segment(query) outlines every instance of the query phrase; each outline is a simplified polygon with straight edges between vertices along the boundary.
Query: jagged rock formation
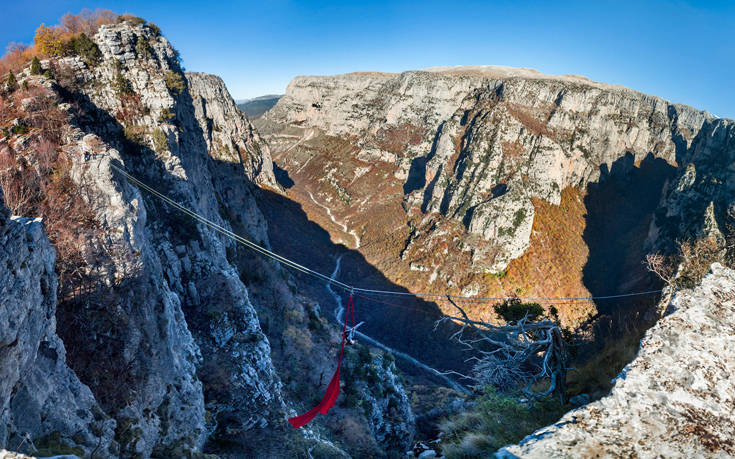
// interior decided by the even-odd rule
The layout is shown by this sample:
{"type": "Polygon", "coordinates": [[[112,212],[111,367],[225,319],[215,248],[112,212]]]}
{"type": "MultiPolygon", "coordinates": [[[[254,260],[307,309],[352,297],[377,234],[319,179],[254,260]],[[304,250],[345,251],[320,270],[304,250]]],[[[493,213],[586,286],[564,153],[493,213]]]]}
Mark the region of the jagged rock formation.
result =
{"type": "Polygon", "coordinates": [[[195,113],[207,141],[208,148],[214,159],[230,162],[242,162],[249,179],[256,184],[277,188],[273,173],[272,163],[268,149],[264,147],[254,126],[234,102],[221,78],[214,75],[189,72],[186,76],[195,107],[195,113]]]}
{"type": "Polygon", "coordinates": [[[345,380],[350,382],[346,385],[342,406],[355,406],[364,416],[369,425],[373,438],[388,451],[404,451],[411,445],[414,429],[414,416],[410,409],[409,396],[400,381],[393,356],[386,352],[371,353],[366,346],[362,345],[357,350],[348,346],[343,368],[345,380]]]}
{"type": "Polygon", "coordinates": [[[55,254],[43,230],[41,219],[10,218],[0,191],[0,240],[3,274],[0,284],[2,303],[0,310],[0,445],[17,446],[32,439],[40,449],[53,445],[60,450],[66,449],[81,456],[99,448],[107,449],[112,441],[115,422],[102,412],[88,387],[81,383],[73,371],[67,366],[65,346],[56,333],[56,276],[54,272],[55,254]]]}
{"type": "MultiPolygon", "coordinates": [[[[208,219],[268,247],[267,225],[254,199],[257,185],[277,189],[269,154],[247,118],[237,108],[219,77],[182,73],[175,50],[157,29],[136,20],[101,26],[94,39],[102,55],[94,65],[77,56],[41,62],[53,76],[17,75],[30,95],[17,104],[10,99],[17,125],[34,126],[33,119],[51,113],[36,101],[50,100],[60,115],[58,148],[68,160],[59,174],[66,190],[75,189],[89,212],[82,217],[91,221],[89,237],[80,241],[73,275],[61,281],[57,316],[70,370],[64,364],[64,347],[53,335],[53,313],[27,334],[28,343],[44,340],[35,362],[56,378],[36,383],[38,400],[59,389],[58,413],[48,414],[47,425],[25,416],[22,433],[15,425],[12,397],[8,430],[0,438],[0,445],[12,449],[22,443],[14,440],[27,431],[34,443],[26,442],[19,451],[33,453],[42,449],[36,442],[51,429],[54,442],[61,436],[65,446],[112,457],[190,457],[205,452],[266,457],[300,454],[315,447],[337,457],[346,454],[318,432],[290,429],[284,418],[295,413],[286,403],[302,404],[303,400],[285,400],[294,393],[283,388],[281,376],[292,377],[289,359],[297,357],[312,365],[333,365],[332,360],[319,362],[303,348],[284,356],[283,328],[301,326],[305,312],[302,298],[296,298],[287,284],[289,277],[276,265],[236,246],[234,242],[178,213],[123,178],[112,166],[120,167],[208,219]],[[274,352],[259,321],[259,312],[265,315],[267,331],[281,343],[281,352],[274,352]],[[66,412],[66,394],[69,387],[78,392],[78,411],[66,412]]],[[[36,150],[42,129],[35,127],[1,140],[0,152],[21,167],[28,163],[34,171],[49,171],[38,166],[42,159],[36,150]]],[[[55,227],[79,225],[79,220],[64,222],[64,212],[55,215],[55,227]]],[[[320,344],[336,340],[333,332],[324,326],[320,344]]],[[[48,302],[56,297],[55,284],[43,291],[48,302]]],[[[391,420],[383,422],[383,430],[399,424],[391,420]]],[[[407,398],[401,408],[409,411],[407,398]]]]}
{"type": "Polygon", "coordinates": [[[672,251],[677,240],[697,238],[705,236],[714,238],[719,244],[723,244],[725,236],[732,237],[735,223],[735,187],[732,164],[735,157],[735,121],[723,119],[717,119],[705,123],[688,150],[680,155],[678,176],[664,190],[660,207],[657,211],[648,238],[648,244],[651,250],[672,251]]]}
{"type": "Polygon", "coordinates": [[[558,422],[527,437],[519,444],[506,447],[496,453],[496,457],[578,457],[582,456],[687,457],[730,457],[735,454],[735,419],[732,407],[735,402],[735,361],[731,351],[735,345],[735,271],[714,263],[709,274],[695,289],[677,292],[668,306],[668,314],[645,334],[637,358],[623,370],[609,396],[565,415],[558,422]]]}
{"type": "MultiPolygon", "coordinates": [[[[131,399],[116,415],[125,425],[116,436],[123,454],[182,454],[186,449],[199,450],[209,434],[225,423],[230,435],[267,425],[269,417],[282,406],[278,378],[270,361],[268,341],[262,333],[246,289],[226,257],[227,242],[210,231],[182,219],[138,191],[109,168],[113,161],[216,222],[227,225],[220,217],[218,201],[213,188],[208,145],[196,117],[193,102],[176,60],[176,53],[167,40],[145,26],[124,24],[101,27],[95,38],[103,56],[103,64],[81,73],[84,83],[81,93],[89,99],[72,121],[80,126],[69,135],[68,141],[82,152],[73,166],[75,183],[86,184],[103,230],[111,234],[109,243],[114,254],[106,282],[121,278],[133,285],[119,306],[129,319],[114,330],[122,343],[122,356],[134,375],[128,389],[131,399]],[[164,133],[164,144],[154,153],[146,143],[156,131],[164,133]],[[130,88],[122,88],[110,82],[128,81],[130,88]],[[121,142],[123,130],[128,142],[121,142]]],[[[91,329],[100,326],[93,319],[91,329]]],[[[258,163],[247,162],[242,169],[258,163]]],[[[261,171],[250,171],[254,178],[261,171]]],[[[77,59],[76,67],[85,65],[77,59]]]]}
{"type": "Polygon", "coordinates": [[[378,242],[383,253],[367,248],[364,254],[392,278],[405,285],[454,287],[464,293],[509,293],[519,286],[529,295],[550,295],[545,277],[562,278],[560,296],[577,296],[588,293],[579,273],[587,260],[587,241],[583,241],[585,209],[578,206],[590,186],[612,175],[624,175],[658,161],[674,169],[701,135],[702,128],[716,122],[709,114],[621,87],[603,84],[574,76],[547,76],[531,70],[494,67],[470,67],[406,72],[399,74],[358,73],[328,77],[298,77],[291,82],[285,96],[257,124],[272,149],[276,162],[290,173],[296,184],[290,195],[317,213],[311,198],[326,206],[346,229],[324,222],[337,240],[351,241],[343,234],[351,231],[362,237],[389,229],[395,234],[389,242],[378,242]],[[540,235],[544,221],[552,227],[572,226],[571,234],[540,235]],[[395,253],[403,259],[400,267],[385,261],[385,252],[395,253]],[[507,273],[513,275],[502,283],[481,273],[507,273]],[[545,264],[543,277],[535,271],[545,264]]]}

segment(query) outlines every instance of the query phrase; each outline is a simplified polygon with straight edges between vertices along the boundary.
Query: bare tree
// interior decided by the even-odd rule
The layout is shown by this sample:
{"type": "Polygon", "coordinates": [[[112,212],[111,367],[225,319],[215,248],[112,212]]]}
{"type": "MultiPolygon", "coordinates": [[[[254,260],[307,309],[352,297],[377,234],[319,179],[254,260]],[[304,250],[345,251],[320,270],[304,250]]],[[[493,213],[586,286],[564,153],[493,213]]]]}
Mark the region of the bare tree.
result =
{"type": "Polygon", "coordinates": [[[566,402],[566,379],[568,355],[560,326],[551,320],[531,321],[527,315],[514,323],[502,326],[493,325],[484,321],[470,319],[464,310],[449,297],[446,299],[460,312],[461,317],[445,316],[436,323],[437,327],[443,321],[453,320],[462,324],[461,329],[452,335],[452,339],[474,351],[475,355],[468,360],[474,361],[471,374],[467,376],[456,373],[473,381],[475,387],[490,385],[501,387],[515,386],[525,384],[524,392],[531,397],[547,396],[553,394],[559,396],[562,402],[566,402]],[[541,392],[534,392],[531,386],[545,379],[549,380],[549,387],[541,392]]]}
{"type": "Polygon", "coordinates": [[[646,265],[647,270],[653,273],[667,284],[667,285],[672,286],[676,276],[676,264],[669,259],[672,257],[667,257],[659,253],[651,253],[646,256],[644,264],[646,265]]]}

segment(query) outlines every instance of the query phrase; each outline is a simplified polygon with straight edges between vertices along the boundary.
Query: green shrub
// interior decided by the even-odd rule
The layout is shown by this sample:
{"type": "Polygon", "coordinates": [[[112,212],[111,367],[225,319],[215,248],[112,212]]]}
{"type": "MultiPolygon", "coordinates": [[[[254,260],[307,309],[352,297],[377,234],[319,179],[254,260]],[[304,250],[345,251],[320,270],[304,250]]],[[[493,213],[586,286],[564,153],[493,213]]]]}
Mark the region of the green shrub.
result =
{"type": "Polygon", "coordinates": [[[10,132],[14,135],[23,135],[27,134],[30,130],[29,126],[22,122],[12,127],[10,132]]]}
{"type": "Polygon", "coordinates": [[[501,318],[507,322],[515,322],[526,317],[530,320],[536,320],[542,316],[544,312],[543,308],[537,303],[524,303],[518,298],[509,298],[503,302],[494,305],[493,308],[496,314],[498,314],[501,318]]]}
{"type": "Polygon", "coordinates": [[[75,54],[79,55],[86,64],[91,67],[99,63],[102,57],[102,54],[96,44],[85,34],[81,32],[80,36],[72,37],[69,42],[69,49],[75,54]]]}
{"type": "Polygon", "coordinates": [[[62,436],[58,431],[55,431],[50,434],[35,440],[34,443],[35,447],[33,451],[34,455],[43,456],[68,455],[76,455],[81,457],[84,453],[84,450],[80,447],[70,443],[74,440],[62,436]]]}
{"type": "Polygon", "coordinates": [[[358,345],[358,353],[359,361],[360,365],[366,365],[372,361],[372,356],[370,350],[367,346],[363,345],[358,345]]]}
{"type": "Polygon", "coordinates": [[[522,403],[513,396],[505,395],[488,386],[471,409],[444,420],[440,424],[442,442],[440,446],[444,455],[448,458],[481,457],[490,457],[494,451],[506,445],[516,443],[526,436],[539,428],[554,422],[564,413],[565,409],[556,399],[544,399],[522,403]]]}
{"type": "Polygon", "coordinates": [[[151,22],[148,22],[148,26],[155,36],[160,36],[161,34],[161,29],[155,24],[151,22]]]}
{"type": "Polygon", "coordinates": [[[42,71],[42,68],[39,60],[37,56],[34,56],[31,62],[30,71],[31,75],[40,75],[42,71]]]}
{"type": "Polygon", "coordinates": [[[169,149],[168,140],[167,136],[161,128],[156,128],[152,134],[154,149],[157,153],[161,153],[169,149]]]}
{"type": "Polygon", "coordinates": [[[152,57],[152,49],[147,39],[140,37],[136,44],[136,52],[138,57],[146,59],[152,57]]]}
{"type": "Polygon", "coordinates": [[[129,95],[133,93],[133,88],[130,82],[119,72],[117,72],[112,83],[112,87],[118,96],[129,95]]]}
{"type": "Polygon", "coordinates": [[[569,372],[567,382],[568,394],[573,395],[587,393],[594,399],[599,397],[609,392],[613,385],[612,380],[619,375],[623,368],[635,358],[639,348],[640,340],[645,332],[645,326],[640,329],[634,330],[614,339],[610,339],[601,350],[597,351],[587,362],[581,365],[575,365],[575,370],[569,372]]]}
{"type": "Polygon", "coordinates": [[[170,121],[174,116],[174,114],[167,108],[163,108],[160,113],[158,119],[159,123],[164,123],[170,121]]]}
{"type": "Polygon", "coordinates": [[[129,146],[136,147],[144,144],[145,137],[146,131],[144,127],[140,126],[126,126],[123,133],[126,140],[129,146]]]}
{"type": "Polygon", "coordinates": [[[184,91],[186,85],[182,76],[182,75],[172,70],[167,70],[164,75],[164,80],[165,84],[169,91],[175,95],[177,95],[184,91]]]}
{"type": "Polygon", "coordinates": [[[127,23],[134,26],[139,25],[145,24],[146,20],[142,18],[135,16],[131,14],[123,14],[118,17],[118,23],[126,22],[127,23]]]}

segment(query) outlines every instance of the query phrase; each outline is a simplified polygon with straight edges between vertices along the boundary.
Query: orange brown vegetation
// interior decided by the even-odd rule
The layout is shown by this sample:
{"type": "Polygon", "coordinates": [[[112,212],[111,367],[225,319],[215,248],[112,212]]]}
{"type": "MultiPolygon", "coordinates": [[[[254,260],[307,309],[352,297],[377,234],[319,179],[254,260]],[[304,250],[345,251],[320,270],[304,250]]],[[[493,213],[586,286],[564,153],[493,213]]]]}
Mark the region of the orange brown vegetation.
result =
{"type": "Polygon", "coordinates": [[[50,239],[57,252],[56,268],[62,285],[73,279],[80,280],[81,272],[95,255],[84,251],[84,247],[94,246],[94,241],[100,237],[94,212],[83,197],[83,190],[72,181],[70,174],[72,155],[77,154],[75,150],[62,147],[62,134],[67,124],[66,114],[58,108],[54,97],[47,89],[30,84],[27,90],[20,89],[11,94],[0,96],[0,124],[7,133],[6,141],[0,145],[0,185],[5,193],[6,205],[17,215],[32,217],[42,216],[50,239]],[[25,128],[20,131],[16,129],[8,130],[12,120],[25,128]]]}
{"type": "MultiPolygon", "coordinates": [[[[586,211],[583,192],[575,188],[567,188],[562,191],[562,199],[558,206],[537,199],[533,199],[535,214],[529,248],[520,258],[511,261],[507,270],[507,274],[502,280],[492,279],[489,284],[499,286],[489,291],[512,292],[519,289],[524,296],[545,297],[572,297],[591,296],[584,286],[582,269],[587,262],[589,250],[582,236],[585,228],[586,211]]],[[[584,317],[595,309],[588,302],[576,304],[567,304],[559,308],[561,321],[568,324],[584,317]]]]}
{"type": "MultiPolygon", "coordinates": [[[[516,294],[526,297],[582,297],[590,295],[583,282],[583,268],[588,261],[589,250],[582,236],[585,229],[586,211],[583,192],[574,188],[563,189],[561,202],[558,206],[534,198],[535,214],[529,249],[519,258],[512,261],[503,273],[485,274],[469,272],[472,262],[470,253],[462,249],[458,242],[465,232],[464,227],[455,220],[424,218],[423,222],[417,222],[416,240],[406,254],[406,262],[396,257],[396,247],[390,250],[385,245],[379,250],[365,247],[362,252],[391,279],[413,291],[426,291],[437,293],[461,294],[461,287],[472,285],[482,285],[477,296],[492,297],[504,297],[516,294]],[[448,288],[444,281],[429,282],[429,276],[434,266],[440,266],[446,273],[448,266],[467,267],[450,271],[450,280],[459,287],[448,288]],[[431,268],[428,272],[418,272],[409,270],[408,262],[431,268]],[[390,252],[391,256],[376,256],[376,252],[390,252]]],[[[588,301],[570,302],[557,305],[561,322],[566,326],[576,325],[595,312],[594,306],[588,301]]],[[[465,303],[467,313],[474,318],[495,321],[496,316],[492,308],[493,301],[465,303]]],[[[441,300],[438,305],[447,313],[455,313],[453,306],[441,300]]],[[[471,238],[468,242],[475,246],[491,244],[479,238],[471,238]]],[[[551,304],[541,302],[547,309],[551,304]]]]}
{"type": "Polygon", "coordinates": [[[422,141],[425,134],[425,129],[408,123],[404,123],[400,125],[382,129],[376,133],[376,145],[378,148],[398,154],[402,154],[409,145],[417,145],[422,141]]]}
{"type": "MultiPolygon", "coordinates": [[[[560,297],[590,296],[582,281],[582,270],[587,261],[588,250],[583,237],[586,212],[582,192],[571,187],[563,191],[560,205],[556,206],[540,200],[534,200],[535,216],[529,250],[520,258],[512,261],[504,277],[471,272],[471,252],[462,247],[461,240],[476,246],[492,244],[480,238],[467,238],[466,230],[460,221],[422,214],[407,215],[402,206],[403,196],[399,181],[394,182],[392,165],[381,162],[370,165],[356,159],[356,147],[347,140],[326,136],[318,136],[305,143],[304,147],[273,158],[288,169],[296,184],[287,194],[299,202],[310,219],[316,222],[330,233],[333,242],[353,247],[354,238],[328,217],[324,209],[312,201],[304,188],[304,184],[317,200],[329,206],[336,220],[349,222],[348,226],[361,235],[361,251],[366,260],[390,280],[413,291],[460,294],[463,286],[482,285],[479,296],[506,296],[519,293],[523,296],[560,297]],[[446,278],[428,282],[436,265],[447,274],[455,287],[448,287],[446,278]],[[356,169],[369,166],[370,170],[357,179],[353,173],[356,169]],[[409,223],[415,230],[413,243],[407,249],[406,244],[411,231],[409,223]],[[349,202],[339,198],[344,191],[350,195],[349,202]],[[410,264],[428,269],[424,271],[411,270],[410,264]],[[330,170],[332,180],[326,180],[324,174],[330,170]]],[[[596,311],[589,302],[558,305],[561,321],[566,325],[577,324],[596,311]]],[[[491,301],[468,306],[467,312],[477,319],[496,320],[491,301]]],[[[439,301],[439,306],[446,312],[455,312],[452,306],[439,301]]],[[[520,147],[516,145],[503,145],[511,151],[520,147]]]]}
{"type": "Polygon", "coordinates": [[[504,157],[511,159],[520,158],[524,154],[525,150],[523,146],[517,141],[512,142],[503,140],[501,144],[504,157]]]}
{"type": "Polygon", "coordinates": [[[33,46],[20,43],[11,43],[7,48],[6,53],[0,60],[0,74],[5,75],[10,71],[18,72],[36,56],[40,58],[64,56],[68,51],[70,40],[83,34],[92,37],[101,25],[118,22],[118,15],[110,10],[97,10],[93,11],[85,9],[76,15],[68,13],[61,17],[61,24],[49,27],[43,24],[37,28],[33,46]]]}
{"type": "Polygon", "coordinates": [[[540,117],[528,111],[533,109],[529,107],[524,107],[513,104],[507,103],[506,106],[509,113],[518,120],[529,130],[535,135],[539,136],[540,135],[549,136],[550,134],[548,131],[546,123],[542,116],[540,117]]]}

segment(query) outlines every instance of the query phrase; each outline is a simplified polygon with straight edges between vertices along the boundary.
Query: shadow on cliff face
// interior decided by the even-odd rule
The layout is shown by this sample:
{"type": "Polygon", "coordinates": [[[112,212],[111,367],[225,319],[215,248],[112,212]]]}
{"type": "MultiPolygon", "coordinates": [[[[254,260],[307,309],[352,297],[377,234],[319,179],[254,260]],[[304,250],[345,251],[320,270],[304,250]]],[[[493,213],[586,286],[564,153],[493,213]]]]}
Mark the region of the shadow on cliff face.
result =
{"type": "MultiPolygon", "coordinates": [[[[664,183],[675,175],[676,168],[665,161],[650,154],[636,166],[633,154],[628,153],[612,164],[610,169],[602,164],[600,180],[596,183],[589,184],[585,204],[587,210],[586,225],[583,238],[589,249],[589,258],[583,269],[583,282],[593,296],[606,296],[661,288],[661,282],[647,271],[644,265],[645,254],[644,245],[652,219],[660,201],[664,183]]],[[[609,316],[601,331],[614,334],[624,330],[626,320],[631,320],[632,313],[645,311],[657,302],[657,294],[639,297],[608,299],[602,299],[595,302],[600,316],[609,316]]]]}
{"type": "Polygon", "coordinates": [[[288,171],[280,167],[273,161],[273,169],[274,175],[278,184],[282,186],[283,188],[287,190],[293,187],[295,184],[289,175],[288,171]]]}
{"type": "MultiPolygon", "coordinates": [[[[170,289],[178,295],[187,325],[204,357],[204,362],[197,366],[197,375],[203,386],[205,403],[219,405],[216,417],[219,428],[212,434],[212,438],[231,440],[230,431],[249,437],[238,445],[250,445],[253,437],[262,436],[259,429],[246,430],[252,411],[268,411],[268,401],[246,400],[251,396],[236,379],[239,371],[228,350],[214,342],[210,333],[212,313],[226,311],[239,328],[245,329],[249,319],[248,312],[234,307],[241,299],[240,292],[221,287],[225,282],[220,272],[181,273],[178,280],[168,274],[154,275],[155,263],[125,277],[129,282],[108,290],[98,282],[70,301],[61,300],[56,314],[62,338],[67,345],[69,364],[90,388],[107,413],[114,416],[138,394],[146,391],[144,384],[158,376],[156,365],[172,358],[169,354],[159,355],[161,345],[172,341],[168,319],[163,309],[167,290],[161,287],[165,276],[170,289]],[[199,299],[195,302],[185,287],[196,283],[199,299]],[[126,346],[136,334],[143,335],[139,346],[126,346]],[[76,333],[81,329],[99,336],[97,340],[86,339],[86,335],[76,333]],[[124,320],[112,313],[124,316],[124,320]]],[[[75,115],[72,124],[84,132],[98,135],[105,143],[118,149],[128,172],[184,205],[202,211],[196,198],[203,198],[192,182],[172,174],[152,149],[143,142],[127,138],[123,125],[106,110],[98,106],[85,94],[72,87],[58,89],[65,102],[69,102],[75,115]]],[[[188,90],[176,97],[174,121],[192,144],[182,143],[175,149],[190,179],[195,176],[204,185],[207,169],[213,183],[212,200],[216,207],[207,210],[222,213],[232,210],[221,201],[245,201],[255,187],[242,172],[243,164],[214,161],[206,153],[205,134],[195,119],[193,102],[188,90]]],[[[192,219],[141,190],[147,216],[146,226],[154,243],[153,254],[165,261],[165,246],[201,247],[203,231],[192,219]]],[[[242,220],[232,219],[239,233],[255,240],[242,220]]],[[[180,389],[179,384],[168,385],[165,399],[173,398],[180,389]]],[[[180,413],[160,414],[162,424],[180,413]]],[[[114,176],[120,187],[124,187],[124,179],[114,176]]],[[[292,429],[285,432],[283,438],[294,433],[292,429]]]]}
{"type": "MultiPolygon", "coordinates": [[[[448,370],[464,371],[467,365],[464,361],[469,357],[467,352],[448,338],[457,330],[456,326],[444,322],[435,332],[433,323],[443,316],[437,305],[411,295],[399,296],[383,296],[362,293],[355,296],[356,322],[364,321],[360,331],[397,350],[407,353],[418,360],[441,371],[448,370]]],[[[332,275],[338,257],[342,256],[338,280],[348,284],[370,289],[381,289],[409,293],[405,288],[394,284],[366,260],[361,253],[331,241],[329,233],[316,223],[309,220],[300,204],[274,192],[260,190],[257,203],[268,221],[269,238],[274,251],[301,264],[327,275],[332,275]]],[[[334,322],[335,299],[326,288],[324,281],[299,273],[295,273],[301,293],[318,301],[322,307],[322,313],[334,322]]],[[[429,374],[397,359],[397,363],[404,372],[420,376],[429,374]]],[[[347,292],[343,292],[343,303],[346,304],[347,292]]]]}

